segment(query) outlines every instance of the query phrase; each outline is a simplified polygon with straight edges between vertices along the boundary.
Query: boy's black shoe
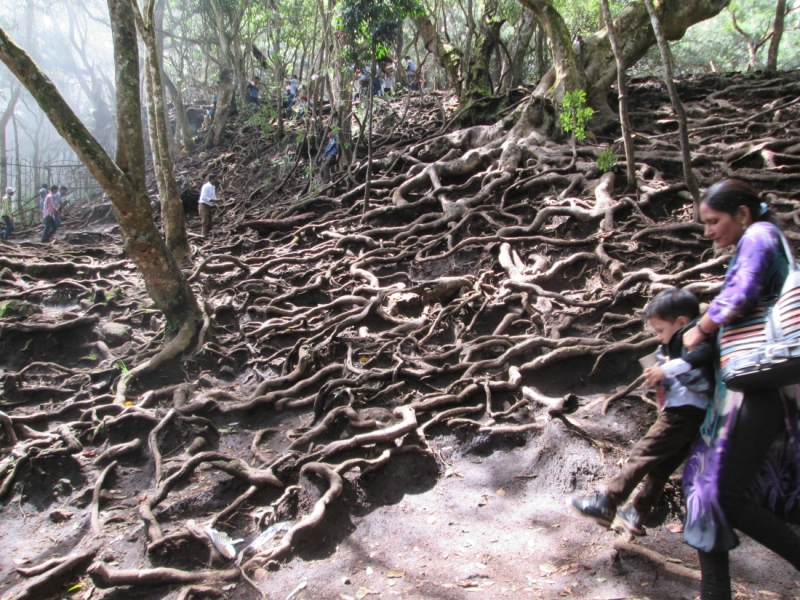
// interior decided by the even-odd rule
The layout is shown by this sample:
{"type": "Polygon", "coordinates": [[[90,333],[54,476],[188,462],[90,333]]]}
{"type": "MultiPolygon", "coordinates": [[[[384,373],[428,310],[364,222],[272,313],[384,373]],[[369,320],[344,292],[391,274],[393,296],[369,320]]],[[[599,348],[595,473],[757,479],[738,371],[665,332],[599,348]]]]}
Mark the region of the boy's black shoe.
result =
{"type": "Polygon", "coordinates": [[[634,535],[641,536],[646,535],[643,526],[644,516],[636,509],[631,504],[618,510],[617,517],[625,530],[634,535]]]}
{"type": "Polygon", "coordinates": [[[600,525],[609,528],[614,519],[616,512],[616,505],[603,493],[597,492],[589,496],[581,498],[571,497],[567,499],[567,504],[580,515],[592,519],[600,525]]]}

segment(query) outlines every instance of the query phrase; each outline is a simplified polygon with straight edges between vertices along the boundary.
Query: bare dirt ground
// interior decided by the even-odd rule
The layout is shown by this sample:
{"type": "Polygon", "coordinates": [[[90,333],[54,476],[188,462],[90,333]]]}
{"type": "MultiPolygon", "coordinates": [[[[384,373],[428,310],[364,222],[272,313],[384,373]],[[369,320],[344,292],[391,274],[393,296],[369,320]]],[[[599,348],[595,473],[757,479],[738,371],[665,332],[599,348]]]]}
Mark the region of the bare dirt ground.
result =
{"type": "MultiPolygon", "coordinates": [[[[623,179],[598,172],[596,144],[580,147],[576,164],[566,145],[547,142],[539,128],[524,126],[479,126],[418,140],[451,124],[454,108],[445,96],[386,105],[372,209],[362,220],[363,162],[339,173],[330,189],[322,189],[253,126],[237,126],[227,147],[188,157],[176,166],[187,199],[210,168],[224,174],[228,187],[211,240],[199,240],[196,213],[187,222],[196,252],[184,268],[204,306],[206,322],[193,351],[136,381],[122,394],[117,385],[126,372],[157,354],[166,332],[102,204],[72,217],[51,246],[36,243],[37,231],[22,231],[0,255],[0,548],[0,592],[3,598],[149,599],[228,598],[331,598],[694,598],[698,591],[695,553],[682,543],[680,484],[673,482],[644,537],[632,542],[578,518],[564,505],[567,495],[589,491],[609,476],[655,416],[643,389],[606,401],[641,374],[636,360],[655,346],[635,314],[655,292],[673,284],[691,287],[707,301],[717,290],[727,255],[714,253],[690,217],[691,204],[681,183],[674,120],[661,84],[642,80],[632,87],[635,127],[640,133],[639,194],[626,193],[623,179]],[[282,522],[289,527],[237,564],[230,555],[282,522]],[[229,535],[235,550],[211,540],[204,527],[229,535]]],[[[797,241],[800,132],[796,128],[800,74],[701,77],[681,83],[692,127],[697,172],[704,186],[727,174],[743,177],[763,190],[797,241]]],[[[800,597],[797,572],[746,539],[731,560],[738,598],[800,597]]]]}

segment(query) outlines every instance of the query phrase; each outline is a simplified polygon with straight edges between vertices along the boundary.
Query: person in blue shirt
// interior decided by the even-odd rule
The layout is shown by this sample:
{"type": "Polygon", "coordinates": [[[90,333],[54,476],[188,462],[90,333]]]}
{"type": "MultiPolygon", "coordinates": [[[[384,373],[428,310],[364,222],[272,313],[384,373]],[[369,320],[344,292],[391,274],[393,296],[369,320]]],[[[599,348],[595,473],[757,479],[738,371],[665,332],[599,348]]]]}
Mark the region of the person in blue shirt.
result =
{"type": "Polygon", "coordinates": [[[331,179],[331,168],[336,161],[339,153],[338,140],[338,135],[332,130],[328,132],[328,143],[323,153],[320,168],[320,172],[323,182],[327,184],[331,179]]]}
{"type": "Polygon", "coordinates": [[[259,96],[259,91],[258,87],[260,82],[260,78],[256,76],[252,81],[248,83],[248,94],[250,103],[254,103],[258,106],[262,105],[261,104],[259,96]]]}
{"type": "Polygon", "coordinates": [[[417,79],[417,69],[416,64],[408,54],[404,58],[406,62],[406,69],[407,81],[410,90],[415,91],[419,91],[419,85],[417,79]]]}

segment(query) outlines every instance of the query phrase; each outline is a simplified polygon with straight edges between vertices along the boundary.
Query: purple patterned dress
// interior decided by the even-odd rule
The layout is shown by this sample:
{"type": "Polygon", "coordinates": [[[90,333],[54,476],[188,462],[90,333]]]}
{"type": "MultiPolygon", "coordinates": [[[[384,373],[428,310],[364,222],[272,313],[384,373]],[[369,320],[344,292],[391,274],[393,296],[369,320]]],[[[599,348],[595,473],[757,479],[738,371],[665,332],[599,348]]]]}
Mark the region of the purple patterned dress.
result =
{"type": "MultiPolygon", "coordinates": [[[[717,373],[717,388],[698,438],[686,463],[683,480],[686,503],[685,539],[688,544],[705,552],[726,552],[739,544],[737,536],[727,522],[718,502],[718,479],[721,465],[725,459],[729,434],[736,425],[737,414],[742,404],[743,394],[728,390],[717,373]]],[[[709,307],[708,314],[714,322],[724,327],[740,320],[755,308],[773,300],[779,295],[788,271],[788,264],[777,229],[769,223],[757,222],[748,227],[739,242],[726,274],[722,290],[709,307]]],[[[796,404],[800,396],[800,385],[782,390],[787,419],[786,434],[777,439],[749,492],[768,508],[786,520],[800,523],[800,440],[796,404]]]]}

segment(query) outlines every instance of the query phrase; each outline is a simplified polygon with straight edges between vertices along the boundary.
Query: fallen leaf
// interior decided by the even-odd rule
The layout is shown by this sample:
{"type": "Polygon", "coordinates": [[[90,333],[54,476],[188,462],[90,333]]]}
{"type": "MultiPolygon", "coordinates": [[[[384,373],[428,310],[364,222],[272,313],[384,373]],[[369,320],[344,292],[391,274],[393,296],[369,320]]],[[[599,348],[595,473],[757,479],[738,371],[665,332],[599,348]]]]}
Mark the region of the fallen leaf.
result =
{"type": "Polygon", "coordinates": [[[365,570],[366,574],[368,576],[373,574],[374,572],[373,568],[371,566],[367,566],[365,570]]]}
{"type": "Polygon", "coordinates": [[[394,571],[390,571],[386,574],[388,578],[400,578],[404,577],[404,572],[394,571]]]}
{"type": "Polygon", "coordinates": [[[356,599],[363,600],[366,596],[371,595],[378,594],[378,592],[369,588],[361,587],[356,593],[356,599]]]}
{"type": "Polygon", "coordinates": [[[503,488],[499,488],[495,493],[499,496],[504,496],[506,493],[504,489],[503,488]]]}
{"type": "Polygon", "coordinates": [[[670,524],[666,526],[667,530],[673,533],[682,533],[683,531],[683,526],[680,524],[670,524]]]}
{"type": "Polygon", "coordinates": [[[354,597],[345,594],[341,594],[339,595],[342,600],[355,600],[354,597]]]}
{"type": "Polygon", "coordinates": [[[682,563],[682,560],[680,559],[675,558],[671,557],[666,557],[666,561],[671,563],[680,564],[682,563]]]}
{"type": "Polygon", "coordinates": [[[604,578],[600,577],[602,578],[597,578],[596,581],[600,583],[606,582],[607,580],[608,579],[604,578]]]}
{"type": "Polygon", "coordinates": [[[459,585],[464,588],[470,588],[479,587],[479,583],[472,581],[464,581],[459,583],[459,585]]]}

